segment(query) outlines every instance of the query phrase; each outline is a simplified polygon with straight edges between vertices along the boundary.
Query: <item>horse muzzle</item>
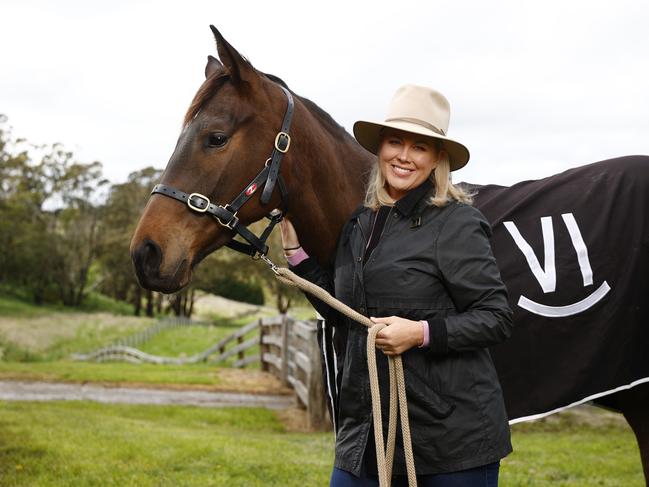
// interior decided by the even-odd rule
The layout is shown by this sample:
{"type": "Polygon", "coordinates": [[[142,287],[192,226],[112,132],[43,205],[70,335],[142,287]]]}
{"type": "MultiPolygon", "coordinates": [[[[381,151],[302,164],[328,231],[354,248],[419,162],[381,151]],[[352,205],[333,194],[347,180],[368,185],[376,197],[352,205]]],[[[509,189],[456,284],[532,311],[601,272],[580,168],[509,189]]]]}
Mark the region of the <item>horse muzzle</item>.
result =
{"type": "Polygon", "coordinates": [[[177,263],[173,266],[173,270],[168,273],[164,273],[160,270],[163,263],[163,251],[157,243],[150,239],[145,239],[142,242],[131,248],[131,256],[137,278],[141,286],[147,289],[168,294],[176,292],[185,286],[190,282],[191,274],[187,259],[179,259],[177,263]]]}

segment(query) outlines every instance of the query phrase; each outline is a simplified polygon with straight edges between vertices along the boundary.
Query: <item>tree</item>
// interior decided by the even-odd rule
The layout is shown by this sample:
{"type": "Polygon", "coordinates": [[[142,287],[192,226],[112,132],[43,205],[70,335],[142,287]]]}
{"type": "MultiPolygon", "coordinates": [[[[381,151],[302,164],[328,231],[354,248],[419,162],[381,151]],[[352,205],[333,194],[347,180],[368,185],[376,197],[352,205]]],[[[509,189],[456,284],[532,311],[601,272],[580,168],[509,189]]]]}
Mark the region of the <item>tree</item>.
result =
{"type": "Polygon", "coordinates": [[[0,275],[1,282],[17,284],[28,291],[37,304],[57,296],[66,305],[81,304],[88,281],[88,274],[97,252],[99,241],[98,194],[107,181],[102,178],[100,162],[85,164],[74,161],[74,156],[60,144],[37,146],[12,138],[10,127],[6,126],[7,117],[0,117],[0,232],[0,253],[2,260],[0,275]],[[43,154],[37,162],[32,160],[30,150],[43,154]]]}
{"type": "Polygon", "coordinates": [[[140,315],[142,308],[142,298],[146,300],[145,311],[148,316],[152,316],[158,300],[157,293],[144,290],[140,287],[135,276],[129,252],[129,243],[140,216],[146,204],[152,187],[160,179],[161,171],[152,167],[148,167],[130,174],[125,183],[112,185],[109,190],[108,196],[102,211],[103,234],[102,246],[99,259],[101,263],[101,283],[99,287],[104,293],[116,299],[133,302],[135,314],[140,315]]]}

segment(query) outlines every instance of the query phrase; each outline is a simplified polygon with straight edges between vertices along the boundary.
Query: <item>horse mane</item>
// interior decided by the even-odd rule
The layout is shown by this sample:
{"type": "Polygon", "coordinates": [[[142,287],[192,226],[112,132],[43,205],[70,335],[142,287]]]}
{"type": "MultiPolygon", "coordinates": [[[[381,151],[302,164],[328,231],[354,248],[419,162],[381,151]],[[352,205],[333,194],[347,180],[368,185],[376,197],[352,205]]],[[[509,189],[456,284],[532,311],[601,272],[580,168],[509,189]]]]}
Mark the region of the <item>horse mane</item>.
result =
{"type": "MultiPolygon", "coordinates": [[[[205,103],[215,95],[218,90],[230,77],[226,71],[211,77],[205,80],[195,95],[184,117],[183,125],[187,126],[199,112],[205,103]]],[[[324,110],[315,103],[308,99],[295,94],[282,79],[277,76],[257,71],[263,76],[289,90],[292,94],[303,102],[311,113],[315,115],[318,119],[325,127],[329,128],[334,135],[350,136],[348,132],[339,124],[324,110]]]]}
{"type": "Polygon", "coordinates": [[[309,99],[296,95],[281,78],[271,74],[265,73],[261,73],[269,79],[281,85],[290,91],[295,96],[299,98],[307,107],[323,124],[331,129],[336,134],[340,134],[349,135],[346,130],[331,117],[328,113],[315,103],[309,99]]]}

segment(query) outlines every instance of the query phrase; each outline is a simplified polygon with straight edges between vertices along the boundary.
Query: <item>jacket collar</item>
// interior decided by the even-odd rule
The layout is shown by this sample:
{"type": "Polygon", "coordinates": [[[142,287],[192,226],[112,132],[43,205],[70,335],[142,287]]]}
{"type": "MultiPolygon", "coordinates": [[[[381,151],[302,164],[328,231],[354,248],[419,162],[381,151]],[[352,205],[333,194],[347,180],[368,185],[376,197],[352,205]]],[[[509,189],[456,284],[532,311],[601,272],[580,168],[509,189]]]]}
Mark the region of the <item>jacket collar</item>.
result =
{"type": "MultiPolygon", "coordinates": [[[[411,190],[404,196],[395,202],[395,207],[403,216],[410,216],[419,202],[423,198],[434,190],[434,185],[431,180],[427,178],[425,181],[415,188],[411,190]]],[[[355,209],[349,219],[355,219],[364,213],[371,214],[371,210],[362,203],[355,209]]]]}
{"type": "Polygon", "coordinates": [[[410,216],[413,211],[421,199],[434,189],[434,185],[431,180],[428,178],[418,186],[410,191],[404,196],[395,202],[395,206],[400,213],[405,216],[410,216]]]}

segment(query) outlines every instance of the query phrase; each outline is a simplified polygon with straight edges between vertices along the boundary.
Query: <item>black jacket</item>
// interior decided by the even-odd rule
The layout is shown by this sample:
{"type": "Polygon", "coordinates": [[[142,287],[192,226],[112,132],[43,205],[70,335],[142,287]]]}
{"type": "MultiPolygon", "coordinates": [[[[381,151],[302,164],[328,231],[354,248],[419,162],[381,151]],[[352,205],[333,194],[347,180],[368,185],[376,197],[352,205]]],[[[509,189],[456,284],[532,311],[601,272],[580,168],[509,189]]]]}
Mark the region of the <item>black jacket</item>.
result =
{"type": "MultiPolygon", "coordinates": [[[[506,290],[490,246],[491,227],[480,210],[455,201],[441,208],[426,203],[434,186],[428,180],[397,201],[390,211],[378,244],[364,266],[363,257],[372,222],[372,209],[359,207],[342,229],[336,251],[333,272],[325,271],[310,257],[291,269],[299,275],[325,288],[339,299],[364,315],[377,317],[398,316],[414,320],[429,320],[430,344],[428,348],[413,348],[401,355],[404,366],[410,423],[417,474],[424,474],[457,471],[497,461],[512,451],[509,426],[499,381],[487,347],[505,340],[512,332],[512,312],[508,305],[506,290]]],[[[335,466],[358,476],[372,423],[371,400],[366,355],[367,329],[335,311],[317,299],[307,296],[327,322],[334,325],[339,352],[338,365],[339,392],[335,406],[336,441],[335,466]]],[[[385,432],[387,432],[388,406],[387,357],[377,349],[385,432]]],[[[403,450],[399,446],[395,455],[394,474],[406,474],[403,450]]],[[[400,426],[396,441],[401,445],[400,426]]]]}

